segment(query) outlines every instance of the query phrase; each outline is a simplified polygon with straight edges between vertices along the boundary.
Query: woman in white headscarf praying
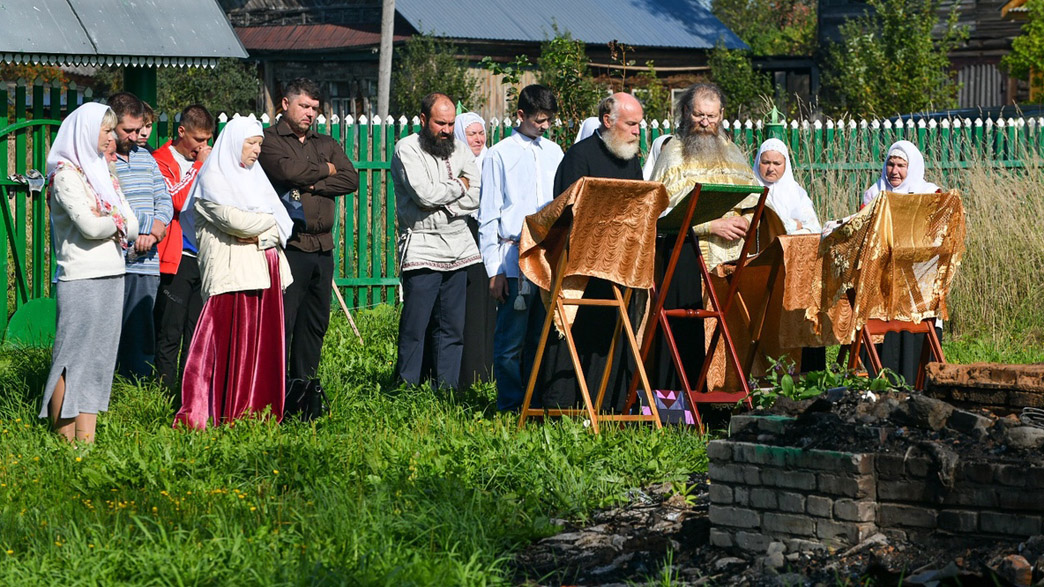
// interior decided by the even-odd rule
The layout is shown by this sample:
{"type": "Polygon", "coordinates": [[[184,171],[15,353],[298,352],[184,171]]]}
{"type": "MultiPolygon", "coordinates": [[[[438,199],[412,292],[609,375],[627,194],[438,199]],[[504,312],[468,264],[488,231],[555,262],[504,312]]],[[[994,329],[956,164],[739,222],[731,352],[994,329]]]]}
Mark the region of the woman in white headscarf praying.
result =
{"type": "Polygon", "coordinates": [[[283,419],[286,372],[282,292],[293,280],[282,250],[293,229],[292,221],[268,178],[256,162],[263,139],[261,123],[254,118],[240,117],[225,124],[199,174],[188,200],[193,205],[204,306],[190,346],[182,382],[182,405],[174,422],[198,429],[269,409],[272,418],[283,419]]]}
{"type": "Polygon", "coordinates": [[[909,141],[901,140],[892,144],[888,149],[880,178],[868,189],[864,193],[862,202],[864,206],[868,204],[880,193],[884,191],[909,194],[921,194],[938,192],[940,188],[935,184],[924,180],[925,166],[923,156],[917,147],[909,141]]]}
{"type": "Polygon", "coordinates": [[[767,204],[781,219],[787,234],[817,234],[823,231],[808,193],[796,181],[793,175],[791,160],[785,143],[779,139],[771,138],[762,143],[757,154],[754,165],[755,176],[761,185],[769,187],[767,204]]]}

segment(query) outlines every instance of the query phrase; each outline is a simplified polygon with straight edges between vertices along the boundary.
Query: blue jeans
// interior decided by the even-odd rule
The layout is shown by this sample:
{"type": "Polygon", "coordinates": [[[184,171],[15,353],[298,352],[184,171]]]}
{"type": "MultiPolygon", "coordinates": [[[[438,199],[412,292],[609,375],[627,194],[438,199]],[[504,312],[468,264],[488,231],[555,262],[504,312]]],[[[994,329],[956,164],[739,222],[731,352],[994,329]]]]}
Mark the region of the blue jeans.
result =
{"type": "MultiPolygon", "coordinates": [[[[531,284],[532,292],[524,296],[526,310],[516,310],[514,306],[518,292],[518,278],[507,278],[508,294],[504,302],[498,303],[494,339],[494,371],[497,387],[497,409],[501,411],[519,410],[524,399],[525,387],[528,381],[546,312],[537,287],[531,284]]],[[[539,407],[540,392],[534,392],[533,407],[539,407]]]]}

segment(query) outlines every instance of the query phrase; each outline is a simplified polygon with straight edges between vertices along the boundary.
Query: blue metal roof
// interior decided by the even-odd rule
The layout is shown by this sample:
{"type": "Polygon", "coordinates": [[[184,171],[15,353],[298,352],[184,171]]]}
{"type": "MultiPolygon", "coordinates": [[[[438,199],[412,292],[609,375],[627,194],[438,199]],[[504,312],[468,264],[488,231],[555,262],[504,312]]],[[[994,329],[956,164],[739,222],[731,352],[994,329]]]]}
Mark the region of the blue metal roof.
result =
{"type": "Polygon", "coordinates": [[[484,0],[472,1],[450,0],[396,0],[396,11],[420,32],[448,38],[540,42],[554,37],[554,25],[562,32],[569,31],[573,38],[589,43],[602,44],[615,40],[636,47],[711,49],[721,41],[728,49],[747,49],[747,45],[709,11],[704,0],[484,0]]]}

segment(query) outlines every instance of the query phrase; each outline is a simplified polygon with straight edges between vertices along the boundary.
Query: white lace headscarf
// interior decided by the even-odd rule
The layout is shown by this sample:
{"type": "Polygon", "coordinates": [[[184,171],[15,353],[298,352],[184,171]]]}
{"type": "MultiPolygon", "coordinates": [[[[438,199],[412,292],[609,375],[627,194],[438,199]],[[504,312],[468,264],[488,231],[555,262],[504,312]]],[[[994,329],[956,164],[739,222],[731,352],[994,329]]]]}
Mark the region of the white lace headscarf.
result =
{"type": "Polygon", "coordinates": [[[883,164],[881,175],[875,184],[864,192],[863,201],[864,206],[871,201],[880,193],[884,191],[899,193],[933,193],[941,189],[935,184],[924,180],[924,174],[925,168],[923,156],[917,147],[909,141],[901,140],[892,144],[889,148],[883,164]],[[907,161],[908,169],[906,179],[898,186],[892,187],[887,178],[887,169],[888,159],[898,157],[907,161]]]}

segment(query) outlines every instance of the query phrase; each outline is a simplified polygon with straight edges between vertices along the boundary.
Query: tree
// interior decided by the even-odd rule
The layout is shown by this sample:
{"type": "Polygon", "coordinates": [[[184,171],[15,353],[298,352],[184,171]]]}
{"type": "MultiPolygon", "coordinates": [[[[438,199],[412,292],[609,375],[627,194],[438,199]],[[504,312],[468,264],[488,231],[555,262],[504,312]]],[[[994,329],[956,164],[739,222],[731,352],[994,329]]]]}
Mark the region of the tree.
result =
{"type": "Polygon", "coordinates": [[[1030,81],[1030,100],[1038,102],[1044,100],[1044,0],[1029,0],[1025,5],[1030,19],[1022,28],[1022,35],[1014,39],[1012,43],[1012,52],[1002,57],[1001,65],[1010,76],[1030,81]]]}
{"type": "Polygon", "coordinates": [[[764,105],[771,103],[772,93],[772,85],[768,75],[755,70],[750,59],[749,51],[730,50],[719,44],[710,54],[709,63],[713,80],[721,89],[728,99],[726,116],[737,118],[756,116],[759,110],[765,110],[764,105]]]}
{"type": "Polygon", "coordinates": [[[725,25],[750,46],[754,56],[790,55],[811,55],[816,49],[817,2],[813,0],[713,0],[712,11],[725,25]]]}
{"type": "Polygon", "coordinates": [[[479,92],[479,83],[471,74],[466,64],[458,58],[458,49],[450,43],[429,35],[416,35],[407,40],[401,51],[397,52],[395,70],[392,75],[392,111],[395,115],[404,114],[412,115],[419,112],[421,98],[432,92],[441,92],[462,103],[470,110],[475,110],[484,106],[484,99],[479,92]]]}
{"type": "Polygon", "coordinates": [[[650,60],[646,62],[647,69],[635,75],[635,87],[632,93],[642,102],[644,113],[644,118],[650,122],[654,120],[662,121],[670,117],[671,109],[671,91],[658,77],[654,67],[654,62],[650,60]]]}
{"type": "Polygon", "coordinates": [[[941,34],[933,35],[933,30],[939,22],[938,11],[941,0],[867,0],[870,11],[860,17],[846,21],[840,28],[842,41],[829,48],[823,83],[829,92],[828,103],[835,111],[863,117],[885,116],[955,106],[958,87],[950,75],[948,53],[966,38],[966,31],[957,25],[959,3],[954,3],[943,25],[941,34]]]}
{"type": "Polygon", "coordinates": [[[203,105],[216,115],[222,112],[228,114],[253,112],[257,106],[260,84],[255,67],[245,62],[232,58],[221,58],[215,68],[181,68],[167,67],[159,69],[157,73],[157,112],[175,115],[188,105],[198,103],[203,105]]]}
{"type": "Polygon", "coordinates": [[[541,55],[538,61],[538,82],[552,90],[557,97],[559,109],[558,117],[565,121],[573,120],[578,125],[583,119],[596,114],[597,104],[605,95],[605,89],[595,84],[588,71],[588,60],[583,42],[572,38],[569,32],[561,32],[554,26],[555,38],[543,43],[541,47],[541,55]]]}

